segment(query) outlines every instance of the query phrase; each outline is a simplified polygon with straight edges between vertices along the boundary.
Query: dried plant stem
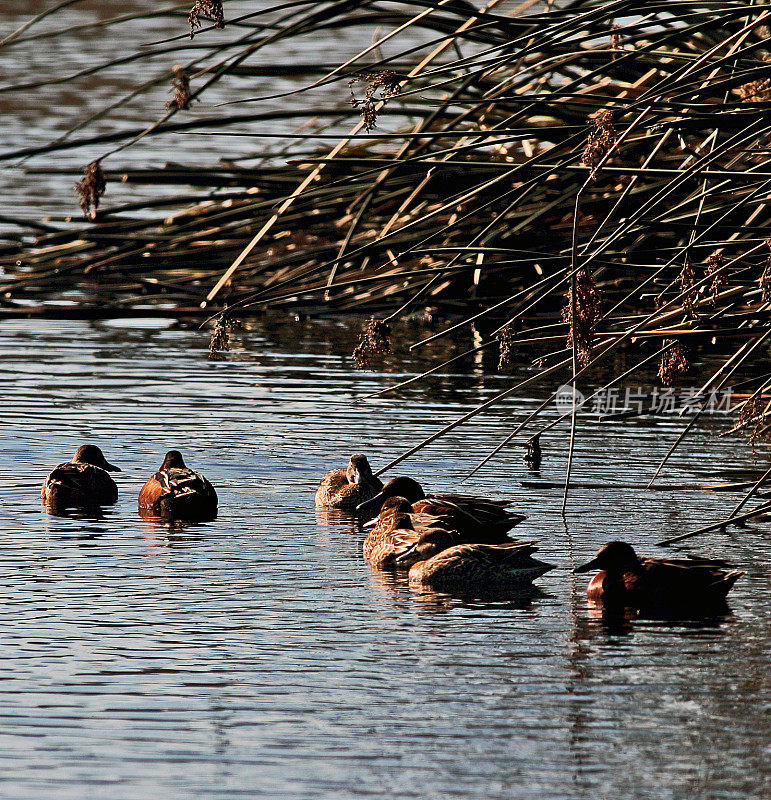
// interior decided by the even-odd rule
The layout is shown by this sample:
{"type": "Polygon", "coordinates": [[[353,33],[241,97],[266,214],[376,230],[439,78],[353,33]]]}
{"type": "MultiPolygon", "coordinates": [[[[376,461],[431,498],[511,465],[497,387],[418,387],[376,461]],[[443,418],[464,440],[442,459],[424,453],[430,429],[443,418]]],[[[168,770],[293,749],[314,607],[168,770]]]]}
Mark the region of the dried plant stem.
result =
{"type": "Polygon", "coordinates": [[[766,502],[752,511],[737,515],[732,515],[717,523],[708,525],[687,533],[665,539],[657,543],[657,546],[667,546],[711,531],[720,529],[732,524],[740,524],[751,518],[771,512],[771,502],[766,502]]]}

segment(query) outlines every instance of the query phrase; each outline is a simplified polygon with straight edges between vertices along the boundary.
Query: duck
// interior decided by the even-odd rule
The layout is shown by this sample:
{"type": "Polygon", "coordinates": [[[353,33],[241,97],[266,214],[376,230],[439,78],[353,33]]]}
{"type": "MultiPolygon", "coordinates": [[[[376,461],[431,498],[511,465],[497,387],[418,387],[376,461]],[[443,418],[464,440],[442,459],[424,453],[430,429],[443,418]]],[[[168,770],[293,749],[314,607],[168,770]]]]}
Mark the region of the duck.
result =
{"type": "Polygon", "coordinates": [[[602,545],[594,559],[576,568],[576,574],[599,570],[590,581],[587,590],[587,598],[594,603],[644,607],[660,607],[685,606],[693,608],[721,605],[735,582],[746,573],[721,560],[693,557],[682,559],[669,559],[649,557],[638,557],[633,547],[624,541],[612,541],[602,545]]]}
{"type": "Polygon", "coordinates": [[[138,502],[140,515],[147,518],[173,519],[191,521],[206,521],[214,519],[217,513],[218,499],[215,489],[204,476],[187,467],[179,450],[169,450],[166,455],[159,470],[147,480],[140,492],[138,502]]]}
{"type": "MultiPolygon", "coordinates": [[[[414,512],[431,514],[435,516],[450,515],[458,519],[463,518],[466,525],[472,525],[481,530],[497,529],[499,533],[504,533],[526,519],[526,516],[508,510],[511,501],[489,499],[471,495],[448,493],[437,493],[427,496],[422,487],[416,480],[406,476],[402,476],[389,480],[375,496],[357,506],[357,512],[371,517],[379,511],[385,501],[391,497],[403,497],[411,503],[414,512]]],[[[463,527],[464,521],[458,522],[463,527]]]]}
{"type": "MultiPolygon", "coordinates": [[[[412,513],[412,506],[406,499],[395,497],[387,500],[374,527],[369,531],[363,543],[362,551],[365,558],[373,568],[384,570],[399,566],[395,561],[396,556],[411,548],[422,534],[434,530],[442,530],[459,542],[463,540],[456,531],[450,531],[440,527],[445,523],[442,519],[423,514],[412,513]]],[[[409,566],[403,563],[402,567],[409,566]]]]}
{"type": "Polygon", "coordinates": [[[532,554],[538,550],[533,541],[511,542],[505,544],[455,543],[454,537],[445,532],[427,531],[410,547],[396,557],[396,562],[400,564],[412,562],[409,572],[409,581],[411,585],[439,592],[473,595],[501,594],[530,587],[534,580],[556,567],[552,564],[533,558],[532,554]]]}
{"type": "Polygon", "coordinates": [[[315,504],[317,508],[328,508],[349,511],[354,511],[360,504],[371,499],[383,489],[383,484],[378,478],[374,476],[370,465],[365,455],[357,453],[351,456],[347,469],[336,469],[327,473],[320,482],[315,495],[315,504]]]}
{"type": "Polygon", "coordinates": [[[363,528],[386,527],[392,522],[394,509],[418,519],[430,518],[444,528],[453,530],[460,534],[463,541],[496,544],[512,541],[506,532],[525,517],[511,514],[497,522],[483,522],[456,505],[437,501],[420,501],[413,503],[402,497],[390,497],[383,502],[378,517],[363,524],[363,528]]]}
{"type": "Polygon", "coordinates": [[[92,444],[79,446],[72,461],[59,464],[46,477],[41,490],[42,503],[52,509],[62,509],[70,507],[95,507],[114,504],[118,498],[118,486],[108,473],[112,471],[120,472],[120,468],[107,462],[101,448],[92,444]]]}

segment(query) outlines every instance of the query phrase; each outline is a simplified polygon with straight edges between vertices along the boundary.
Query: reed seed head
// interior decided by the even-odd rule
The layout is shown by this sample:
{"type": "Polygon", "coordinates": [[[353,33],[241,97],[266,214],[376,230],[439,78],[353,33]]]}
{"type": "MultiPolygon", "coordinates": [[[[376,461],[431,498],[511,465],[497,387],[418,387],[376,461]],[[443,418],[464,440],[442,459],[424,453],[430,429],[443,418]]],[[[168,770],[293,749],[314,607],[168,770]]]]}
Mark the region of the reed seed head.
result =
{"type": "Polygon", "coordinates": [[[613,52],[611,56],[613,62],[618,58],[618,54],[621,50],[622,44],[621,36],[619,32],[620,26],[614,23],[611,26],[610,46],[613,52]]]}
{"type": "Polygon", "coordinates": [[[354,363],[357,368],[362,369],[371,367],[373,356],[387,353],[391,351],[390,326],[383,320],[371,319],[360,336],[359,341],[353,352],[354,363]]]}
{"type": "Polygon", "coordinates": [[[190,34],[191,39],[195,36],[195,29],[202,27],[201,26],[200,18],[201,16],[214,22],[215,28],[222,29],[225,25],[224,10],[221,0],[196,0],[189,14],[190,34]]]}
{"type": "Polygon", "coordinates": [[[746,434],[750,443],[754,443],[758,437],[764,424],[765,418],[762,392],[758,391],[745,401],[739,409],[737,416],[737,428],[746,434]]]}
{"type": "Polygon", "coordinates": [[[496,335],[499,347],[499,360],[498,369],[499,371],[510,364],[515,355],[515,340],[514,342],[515,329],[513,323],[507,323],[496,335]]]}
{"type": "Polygon", "coordinates": [[[588,122],[592,127],[589,133],[582,157],[582,163],[592,168],[591,179],[596,178],[597,167],[607,153],[615,144],[617,135],[613,122],[613,112],[608,109],[602,109],[589,117],[588,122]]]}
{"type": "Polygon", "coordinates": [[[763,271],[758,281],[759,288],[761,289],[762,298],[765,303],[771,301],[771,255],[766,263],[763,271]]]}
{"type": "MultiPolygon", "coordinates": [[[[758,285],[761,291],[762,300],[765,302],[771,301],[771,255],[769,255],[762,272],[758,280],[758,285]]],[[[771,238],[764,243],[771,249],[771,238]]]]}
{"type": "Polygon", "coordinates": [[[738,88],[739,95],[744,100],[750,102],[764,102],[771,99],[771,78],[762,78],[744,84],[738,88]]]}
{"type": "Polygon", "coordinates": [[[712,281],[710,285],[711,301],[713,305],[716,303],[720,289],[728,283],[728,277],[725,270],[721,268],[726,264],[726,259],[720,252],[716,251],[708,257],[705,273],[707,277],[712,276],[712,281]]]}
{"type": "Polygon", "coordinates": [[[217,358],[220,352],[231,350],[230,339],[230,335],[236,330],[243,328],[243,324],[242,320],[231,316],[224,311],[216,319],[214,328],[210,339],[209,348],[209,358],[217,358]]]}
{"type": "Polygon", "coordinates": [[[691,316],[697,316],[695,310],[698,297],[698,290],[694,288],[695,280],[695,271],[690,258],[686,256],[681,270],[676,279],[679,289],[679,294],[685,293],[681,300],[683,310],[691,316]]]}
{"type": "Polygon", "coordinates": [[[172,80],[172,86],[174,90],[174,96],[166,105],[167,109],[172,110],[183,110],[189,108],[190,100],[190,78],[178,64],[174,68],[174,76],[172,80]]]}
{"type": "Polygon", "coordinates": [[[572,348],[575,337],[579,365],[585,366],[590,362],[593,349],[593,339],[602,311],[602,297],[593,278],[585,269],[581,268],[576,274],[575,281],[576,294],[575,303],[575,319],[573,313],[572,284],[566,294],[566,305],[561,314],[562,321],[568,323],[569,329],[567,340],[567,347],[572,348]]]}
{"type": "Polygon", "coordinates": [[[673,346],[663,354],[660,363],[658,372],[658,376],[664,386],[673,386],[678,376],[684,374],[689,370],[691,365],[688,355],[688,348],[681,342],[677,340],[666,340],[665,344],[672,344],[673,346]]]}
{"type": "Polygon", "coordinates": [[[95,219],[101,196],[104,194],[106,186],[106,180],[98,160],[90,163],[84,171],[84,178],[76,185],[75,190],[79,197],[79,204],[85,216],[95,219]]]}
{"type": "Polygon", "coordinates": [[[398,95],[401,91],[401,83],[406,77],[390,70],[360,75],[352,78],[348,83],[351,94],[351,105],[361,109],[361,115],[364,121],[364,125],[367,133],[376,127],[377,113],[377,102],[385,104],[389,99],[398,95]],[[354,94],[353,88],[356,83],[364,84],[365,90],[363,98],[357,99],[354,94]]]}

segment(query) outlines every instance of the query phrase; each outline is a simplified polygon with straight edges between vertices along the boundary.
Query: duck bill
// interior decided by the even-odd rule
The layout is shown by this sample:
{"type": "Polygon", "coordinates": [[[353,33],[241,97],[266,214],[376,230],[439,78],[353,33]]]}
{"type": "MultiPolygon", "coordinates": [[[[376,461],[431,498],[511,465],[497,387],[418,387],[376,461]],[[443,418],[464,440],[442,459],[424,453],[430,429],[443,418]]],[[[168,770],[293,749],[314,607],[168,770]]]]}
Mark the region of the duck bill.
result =
{"type": "Polygon", "coordinates": [[[370,517],[377,515],[385,499],[382,492],[372,498],[360,504],[356,508],[356,513],[363,515],[370,517]]]}
{"type": "Polygon", "coordinates": [[[596,558],[578,567],[573,570],[574,573],[584,573],[599,569],[598,559],[596,558]]]}
{"type": "Polygon", "coordinates": [[[402,563],[409,560],[413,559],[417,548],[417,544],[414,544],[409,547],[403,552],[394,558],[394,563],[402,563]]]}
{"type": "Polygon", "coordinates": [[[112,464],[111,464],[105,460],[104,464],[103,465],[103,469],[104,469],[108,471],[121,472],[122,470],[118,467],[112,464]]]}
{"type": "Polygon", "coordinates": [[[372,529],[378,524],[379,520],[379,516],[375,516],[367,521],[362,523],[362,529],[372,529]]]}

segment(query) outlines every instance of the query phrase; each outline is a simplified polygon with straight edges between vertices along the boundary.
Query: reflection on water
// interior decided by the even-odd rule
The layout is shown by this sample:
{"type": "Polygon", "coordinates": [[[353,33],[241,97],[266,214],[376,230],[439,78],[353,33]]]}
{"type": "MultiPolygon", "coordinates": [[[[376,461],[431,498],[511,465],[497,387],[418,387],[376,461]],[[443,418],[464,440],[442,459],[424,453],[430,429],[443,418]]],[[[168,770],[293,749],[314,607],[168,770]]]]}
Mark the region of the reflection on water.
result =
{"type": "MultiPolygon", "coordinates": [[[[543,443],[542,482],[525,486],[524,436],[466,483],[467,491],[509,497],[528,517],[516,535],[539,540],[542,559],[558,564],[531,597],[487,602],[414,592],[403,576],[378,575],[361,559],[362,530],[345,514],[315,511],[312,499],[320,476],[361,450],[376,467],[509,383],[504,375],[439,376],[376,401],[360,402],[364,395],[424,369],[426,360],[469,343],[439,339],[433,352],[411,354],[399,340],[382,373],[358,373],[349,362],[359,325],[269,320],[244,332],[238,349],[217,362],[206,359],[207,335],[193,326],[123,320],[104,323],[6,322],[0,332],[0,378],[3,394],[0,458],[3,540],[0,582],[3,672],[0,772],[4,794],[20,797],[138,796],[308,798],[354,797],[561,798],[760,798],[767,778],[767,729],[761,710],[768,700],[769,542],[764,523],[693,540],[691,551],[730,558],[749,570],[729,596],[730,614],[699,621],[603,618],[586,606],[585,579],[570,572],[609,538],[626,538],[643,554],[660,554],[653,542],[726,515],[739,495],[686,490],[645,492],[642,482],[682,427],[676,420],[643,419],[632,423],[582,421],[574,478],[589,487],[573,492],[566,526],[559,515],[566,429],[556,428],[543,443]],[[178,446],[217,488],[221,508],[215,521],[198,525],[145,522],[137,514],[138,490],[167,450],[178,446]],[[97,518],[75,512],[51,517],[40,506],[39,487],[48,471],[86,441],[101,443],[119,466],[119,502],[97,518]]],[[[546,387],[534,387],[533,396],[514,399],[432,445],[398,468],[436,490],[448,489],[537,405],[546,387]]],[[[681,484],[717,479],[748,463],[764,464],[768,453],[704,431],[676,455],[665,479],[681,484]]]]}
{"type": "Polygon", "coordinates": [[[639,624],[646,623],[658,624],[662,626],[673,625],[679,628],[683,626],[691,630],[699,630],[709,628],[719,628],[721,622],[731,614],[729,605],[725,602],[713,605],[699,614],[694,610],[680,611],[676,609],[664,609],[653,611],[630,607],[607,606],[588,599],[587,603],[588,625],[597,620],[607,632],[616,635],[627,635],[632,633],[639,624]]]}

